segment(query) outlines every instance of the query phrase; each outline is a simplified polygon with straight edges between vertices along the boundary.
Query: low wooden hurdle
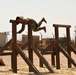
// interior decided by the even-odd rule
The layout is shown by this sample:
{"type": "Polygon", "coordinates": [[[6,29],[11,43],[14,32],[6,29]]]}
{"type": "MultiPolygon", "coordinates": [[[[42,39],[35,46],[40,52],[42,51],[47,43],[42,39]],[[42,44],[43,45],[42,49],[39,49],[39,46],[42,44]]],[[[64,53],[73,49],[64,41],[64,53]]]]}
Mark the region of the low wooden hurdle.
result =
{"type": "Polygon", "coordinates": [[[16,26],[16,21],[14,20],[10,20],[10,23],[12,23],[12,55],[11,60],[12,58],[12,68],[13,72],[17,73],[17,54],[20,54],[21,56],[28,65],[29,66],[29,70],[30,72],[34,72],[36,74],[41,75],[41,74],[36,68],[33,64],[33,50],[36,54],[42,61],[48,70],[52,73],[54,73],[54,71],[51,67],[50,65],[46,60],[35,46],[33,43],[33,39],[32,30],[30,25],[28,25],[28,41],[24,46],[20,48],[17,44],[17,38],[16,31],[17,33],[16,26]],[[22,48],[23,50],[26,46],[28,46],[29,59],[27,56],[26,55],[22,50],[22,48]]]}
{"type": "Polygon", "coordinates": [[[57,24],[53,24],[53,26],[55,29],[55,40],[57,44],[56,45],[56,68],[59,69],[60,69],[60,54],[59,53],[61,52],[65,55],[68,60],[68,68],[71,68],[71,62],[76,68],[76,63],[71,57],[71,51],[73,51],[76,55],[76,49],[72,46],[70,36],[70,29],[71,25],[67,25],[57,24]],[[67,53],[66,51],[59,43],[59,28],[66,28],[66,32],[67,44],[67,53]]]}

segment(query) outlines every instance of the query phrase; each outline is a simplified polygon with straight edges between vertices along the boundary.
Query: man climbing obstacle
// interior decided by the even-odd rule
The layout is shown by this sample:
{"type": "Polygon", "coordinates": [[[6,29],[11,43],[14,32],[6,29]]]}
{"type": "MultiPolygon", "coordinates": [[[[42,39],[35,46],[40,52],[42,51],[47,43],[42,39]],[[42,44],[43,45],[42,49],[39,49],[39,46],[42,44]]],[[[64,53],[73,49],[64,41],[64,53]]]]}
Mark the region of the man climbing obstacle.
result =
{"type": "Polygon", "coordinates": [[[19,17],[16,17],[16,20],[17,26],[20,22],[22,25],[22,26],[21,30],[17,32],[18,33],[16,34],[21,33],[24,31],[25,27],[25,25],[31,25],[32,29],[35,33],[37,31],[44,30],[46,33],[46,27],[44,26],[45,27],[40,27],[42,23],[43,22],[47,23],[47,22],[44,17],[43,19],[42,17],[41,22],[40,20],[38,24],[34,19],[26,18],[25,20],[24,17],[20,16],[22,17],[17,16],[19,17]]]}

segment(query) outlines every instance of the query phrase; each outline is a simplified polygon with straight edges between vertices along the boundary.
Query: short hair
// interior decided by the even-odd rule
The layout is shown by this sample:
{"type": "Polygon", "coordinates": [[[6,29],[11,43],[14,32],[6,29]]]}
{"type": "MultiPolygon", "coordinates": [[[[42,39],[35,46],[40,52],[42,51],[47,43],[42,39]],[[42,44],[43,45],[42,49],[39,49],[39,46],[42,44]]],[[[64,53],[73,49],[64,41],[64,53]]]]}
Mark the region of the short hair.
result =
{"type": "Polygon", "coordinates": [[[16,20],[20,19],[20,17],[16,17],[16,20]]]}
{"type": "Polygon", "coordinates": [[[16,20],[19,19],[24,19],[24,17],[22,16],[18,16],[17,15],[16,20]]]}

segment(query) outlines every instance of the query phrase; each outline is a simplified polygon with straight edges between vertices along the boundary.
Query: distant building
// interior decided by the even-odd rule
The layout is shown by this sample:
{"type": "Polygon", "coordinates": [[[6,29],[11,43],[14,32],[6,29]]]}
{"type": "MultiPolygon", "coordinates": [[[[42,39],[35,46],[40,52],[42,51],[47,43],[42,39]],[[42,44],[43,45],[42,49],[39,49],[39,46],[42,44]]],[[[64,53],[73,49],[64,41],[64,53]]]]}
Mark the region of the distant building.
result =
{"type": "Polygon", "coordinates": [[[7,36],[6,32],[0,32],[0,47],[2,47],[6,44],[7,40],[7,36]]]}

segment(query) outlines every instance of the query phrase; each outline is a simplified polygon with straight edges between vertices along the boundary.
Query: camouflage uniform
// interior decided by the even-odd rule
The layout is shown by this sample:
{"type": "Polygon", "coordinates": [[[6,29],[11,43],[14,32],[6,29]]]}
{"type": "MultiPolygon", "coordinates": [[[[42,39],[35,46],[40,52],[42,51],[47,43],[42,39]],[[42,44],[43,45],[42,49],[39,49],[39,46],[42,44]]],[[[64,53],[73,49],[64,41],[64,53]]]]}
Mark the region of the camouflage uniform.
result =
{"type": "MultiPolygon", "coordinates": [[[[34,32],[38,30],[36,29],[40,29],[39,28],[42,23],[42,19],[38,24],[34,19],[28,18],[24,19],[24,17],[20,17],[18,18],[22,19],[21,25],[22,23],[22,27],[21,30],[17,33],[22,33],[20,32],[24,31],[25,27],[25,25],[31,25],[32,29],[34,32]]],[[[41,29],[43,29],[42,27],[41,29]]]]}

